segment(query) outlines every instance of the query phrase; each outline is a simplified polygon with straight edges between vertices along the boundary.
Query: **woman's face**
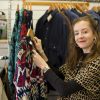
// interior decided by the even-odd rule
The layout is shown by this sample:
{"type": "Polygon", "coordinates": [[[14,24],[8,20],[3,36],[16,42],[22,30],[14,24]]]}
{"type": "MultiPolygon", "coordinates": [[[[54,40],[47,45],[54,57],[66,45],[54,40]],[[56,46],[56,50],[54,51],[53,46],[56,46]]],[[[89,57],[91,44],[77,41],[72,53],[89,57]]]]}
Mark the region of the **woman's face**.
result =
{"type": "Polygon", "coordinates": [[[73,28],[74,28],[74,31],[75,41],[78,46],[78,47],[82,48],[83,52],[86,53],[90,53],[92,46],[93,46],[95,37],[91,28],[88,21],[81,21],[77,23],[76,23],[73,28]]]}

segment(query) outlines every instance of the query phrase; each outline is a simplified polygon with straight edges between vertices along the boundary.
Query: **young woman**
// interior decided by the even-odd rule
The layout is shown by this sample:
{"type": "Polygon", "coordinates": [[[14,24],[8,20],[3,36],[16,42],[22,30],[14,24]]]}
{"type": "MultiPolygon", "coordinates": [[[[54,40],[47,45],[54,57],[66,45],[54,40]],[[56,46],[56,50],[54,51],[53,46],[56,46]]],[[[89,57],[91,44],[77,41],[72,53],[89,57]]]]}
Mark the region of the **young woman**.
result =
{"type": "MultiPolygon", "coordinates": [[[[59,78],[52,70],[48,65],[44,59],[34,50],[33,51],[33,59],[35,64],[44,71],[44,76],[47,81],[60,93],[61,97],[58,98],[58,100],[100,100],[100,33],[98,33],[97,26],[98,28],[97,22],[89,16],[84,16],[86,17],[81,17],[74,21],[73,24],[73,32],[70,37],[69,44],[69,53],[68,58],[66,62],[67,63],[60,67],[60,71],[64,74],[65,78],[65,80],[64,81],[59,78]]],[[[37,49],[40,51],[42,50],[43,52],[41,45],[36,46],[40,48],[41,49],[37,49]]],[[[35,42],[36,45],[42,43],[35,42]]],[[[36,39],[36,41],[41,41],[38,39],[36,39]]]]}

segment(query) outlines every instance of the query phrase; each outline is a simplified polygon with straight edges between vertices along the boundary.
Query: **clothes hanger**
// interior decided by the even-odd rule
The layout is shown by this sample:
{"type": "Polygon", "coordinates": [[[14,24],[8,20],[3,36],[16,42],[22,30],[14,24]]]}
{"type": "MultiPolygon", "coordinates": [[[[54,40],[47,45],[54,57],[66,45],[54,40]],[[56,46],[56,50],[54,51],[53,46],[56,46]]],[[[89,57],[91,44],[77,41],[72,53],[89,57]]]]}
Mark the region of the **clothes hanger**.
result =
{"type": "Polygon", "coordinates": [[[63,5],[61,4],[59,4],[59,9],[62,10],[63,9],[63,5]]]}
{"type": "Polygon", "coordinates": [[[32,41],[34,39],[34,35],[35,35],[33,32],[32,28],[31,27],[28,29],[27,36],[31,37],[32,41]]]}
{"type": "Polygon", "coordinates": [[[29,4],[27,1],[26,5],[26,9],[29,10],[30,9],[29,4]]]}
{"type": "Polygon", "coordinates": [[[17,4],[17,11],[19,11],[19,4],[17,4]]]}
{"type": "Polygon", "coordinates": [[[82,6],[79,6],[81,5],[76,3],[75,6],[78,12],[79,10],[80,13],[84,12],[84,9],[83,11],[82,6]]]}
{"type": "Polygon", "coordinates": [[[66,3],[67,9],[71,9],[71,6],[69,2],[67,5],[66,3]]]}
{"type": "Polygon", "coordinates": [[[30,1],[30,9],[32,12],[32,5],[30,1]]]}
{"type": "Polygon", "coordinates": [[[48,13],[52,11],[52,5],[50,5],[48,10],[47,11],[48,13]]]}
{"type": "Polygon", "coordinates": [[[98,12],[98,8],[95,6],[91,8],[93,9],[92,10],[96,12],[98,12]]]}
{"type": "Polygon", "coordinates": [[[26,4],[25,0],[22,0],[23,4],[22,3],[22,8],[25,9],[26,4]]]}
{"type": "Polygon", "coordinates": [[[89,10],[88,5],[87,6],[84,2],[82,9],[83,7],[84,11],[88,11],[89,10]]]}
{"type": "Polygon", "coordinates": [[[55,3],[55,7],[60,13],[60,7],[58,3],[55,3]]]}
{"type": "Polygon", "coordinates": [[[68,9],[68,5],[67,7],[68,4],[63,4],[64,9],[68,9]]]}

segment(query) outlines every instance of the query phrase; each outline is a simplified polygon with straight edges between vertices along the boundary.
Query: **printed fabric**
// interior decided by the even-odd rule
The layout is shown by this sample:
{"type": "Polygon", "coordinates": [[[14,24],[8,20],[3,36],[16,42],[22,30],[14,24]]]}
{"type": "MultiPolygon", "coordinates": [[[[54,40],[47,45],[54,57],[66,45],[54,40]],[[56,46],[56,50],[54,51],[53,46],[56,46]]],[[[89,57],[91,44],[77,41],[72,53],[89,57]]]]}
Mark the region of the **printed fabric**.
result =
{"type": "Polygon", "coordinates": [[[45,82],[43,78],[43,74],[40,69],[35,66],[32,59],[32,47],[33,49],[32,44],[31,46],[27,40],[27,37],[23,37],[23,38],[20,43],[19,47],[19,51],[17,56],[16,69],[14,77],[14,82],[16,89],[16,100],[20,100],[23,96],[27,96],[29,100],[43,100],[41,99],[45,100],[42,98],[46,98],[46,94],[47,88],[46,90],[45,82]]]}

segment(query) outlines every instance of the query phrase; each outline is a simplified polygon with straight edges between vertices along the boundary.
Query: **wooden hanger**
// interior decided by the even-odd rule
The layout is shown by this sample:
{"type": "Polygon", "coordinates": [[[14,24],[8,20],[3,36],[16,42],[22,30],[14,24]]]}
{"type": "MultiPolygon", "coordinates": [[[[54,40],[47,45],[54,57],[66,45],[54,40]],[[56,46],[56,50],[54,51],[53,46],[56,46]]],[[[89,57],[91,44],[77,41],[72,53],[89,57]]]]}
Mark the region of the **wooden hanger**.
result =
{"type": "Polygon", "coordinates": [[[32,4],[30,2],[30,9],[32,12],[32,4]]]}
{"type": "Polygon", "coordinates": [[[98,11],[100,11],[100,6],[96,7],[98,8],[98,11]]]}
{"type": "Polygon", "coordinates": [[[26,4],[26,9],[29,10],[30,10],[30,6],[28,2],[26,4]]]}
{"type": "Polygon", "coordinates": [[[81,7],[85,10],[83,11],[88,11],[89,9],[87,4],[86,6],[85,2],[82,6],[84,7],[81,7]]]}
{"type": "Polygon", "coordinates": [[[56,9],[55,4],[51,4],[51,9],[54,10],[56,9]]]}
{"type": "Polygon", "coordinates": [[[55,3],[55,7],[60,13],[60,8],[58,3],[55,3]]]}
{"type": "Polygon", "coordinates": [[[33,41],[34,39],[34,37],[35,33],[34,35],[33,31],[31,27],[28,29],[27,36],[30,36],[33,41]]]}
{"type": "Polygon", "coordinates": [[[69,2],[67,5],[68,9],[71,9],[71,6],[69,2]]]}
{"type": "Polygon", "coordinates": [[[96,6],[92,7],[92,9],[93,11],[98,12],[98,10],[97,6],[96,6]]]}
{"type": "Polygon", "coordinates": [[[25,9],[25,3],[26,5],[25,1],[26,0],[22,0],[22,8],[25,9]]]}
{"type": "Polygon", "coordinates": [[[64,5],[59,3],[59,8],[61,11],[64,7],[62,6],[64,5]]]}
{"type": "Polygon", "coordinates": [[[47,9],[48,13],[52,11],[52,5],[50,5],[48,11],[47,9]]]}
{"type": "Polygon", "coordinates": [[[82,6],[79,6],[81,5],[76,3],[75,6],[77,10],[81,13],[85,11],[84,10],[83,11],[82,6]]]}
{"type": "Polygon", "coordinates": [[[64,8],[67,9],[68,9],[68,5],[67,7],[68,4],[63,4],[64,8]]]}
{"type": "Polygon", "coordinates": [[[17,4],[17,11],[19,11],[19,4],[17,4]]]}

